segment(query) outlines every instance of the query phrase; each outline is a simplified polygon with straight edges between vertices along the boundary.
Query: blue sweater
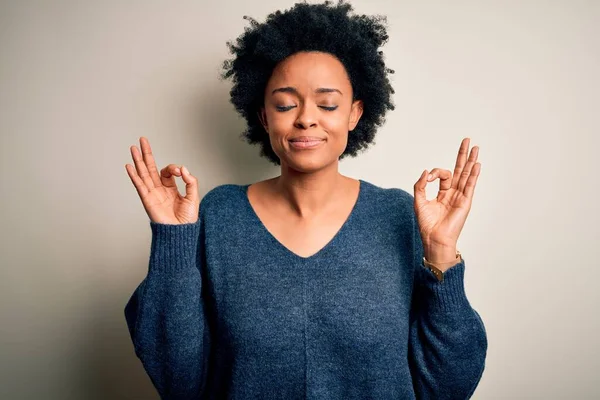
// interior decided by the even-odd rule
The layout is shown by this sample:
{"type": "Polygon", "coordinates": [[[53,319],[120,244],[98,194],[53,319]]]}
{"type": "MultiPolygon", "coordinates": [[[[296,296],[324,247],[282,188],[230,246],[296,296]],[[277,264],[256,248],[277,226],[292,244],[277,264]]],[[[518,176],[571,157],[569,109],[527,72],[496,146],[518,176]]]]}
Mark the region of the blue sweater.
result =
{"type": "Polygon", "coordinates": [[[211,189],[200,202],[198,222],[191,224],[172,225],[150,222],[152,237],[148,273],[136,289],[125,307],[125,316],[136,354],[162,399],[466,399],[471,397],[482,376],[487,349],[487,337],[483,322],[466,297],[464,286],[465,260],[445,271],[443,282],[422,264],[423,248],[413,207],[413,196],[400,188],[385,188],[360,180],[359,197],[349,217],[333,239],[317,253],[306,258],[293,253],[271,235],[252,208],[247,196],[248,185],[224,184],[211,189]]]}

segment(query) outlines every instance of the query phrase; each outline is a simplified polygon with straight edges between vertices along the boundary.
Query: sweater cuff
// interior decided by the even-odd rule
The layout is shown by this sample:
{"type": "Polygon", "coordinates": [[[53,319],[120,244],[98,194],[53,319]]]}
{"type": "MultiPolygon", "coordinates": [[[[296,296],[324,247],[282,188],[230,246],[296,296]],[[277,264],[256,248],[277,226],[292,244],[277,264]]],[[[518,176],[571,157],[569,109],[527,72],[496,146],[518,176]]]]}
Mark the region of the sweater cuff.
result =
{"type": "Polygon", "coordinates": [[[420,272],[420,290],[423,296],[422,300],[425,311],[436,311],[443,312],[458,311],[462,309],[471,307],[465,293],[464,280],[465,262],[463,257],[462,261],[456,264],[445,271],[443,281],[439,281],[432,271],[427,268],[422,262],[420,272]]]}
{"type": "Polygon", "coordinates": [[[150,225],[152,233],[151,252],[149,266],[149,271],[168,272],[196,267],[198,242],[201,225],[200,217],[195,223],[179,224],[163,224],[150,221],[150,225]]]}

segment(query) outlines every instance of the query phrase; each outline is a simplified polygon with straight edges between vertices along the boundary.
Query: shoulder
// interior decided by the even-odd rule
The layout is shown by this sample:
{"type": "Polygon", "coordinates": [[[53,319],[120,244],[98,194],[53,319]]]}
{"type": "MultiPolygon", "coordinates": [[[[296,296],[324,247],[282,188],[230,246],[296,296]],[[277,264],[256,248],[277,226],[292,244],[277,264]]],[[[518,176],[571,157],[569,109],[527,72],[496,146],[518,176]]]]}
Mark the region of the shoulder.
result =
{"type": "Polygon", "coordinates": [[[403,189],[394,187],[386,188],[382,187],[366,181],[362,181],[365,183],[367,201],[373,202],[381,211],[387,214],[398,215],[405,217],[411,217],[411,214],[414,213],[414,196],[410,193],[403,189]]]}
{"type": "Polygon", "coordinates": [[[209,190],[204,196],[201,202],[208,202],[221,201],[225,200],[230,197],[234,193],[240,192],[242,189],[241,185],[233,184],[221,184],[209,190]]]}
{"type": "Polygon", "coordinates": [[[239,201],[243,192],[242,185],[232,184],[221,184],[209,190],[202,198],[200,204],[200,213],[213,213],[219,210],[225,210],[236,207],[236,201],[239,201]]]}

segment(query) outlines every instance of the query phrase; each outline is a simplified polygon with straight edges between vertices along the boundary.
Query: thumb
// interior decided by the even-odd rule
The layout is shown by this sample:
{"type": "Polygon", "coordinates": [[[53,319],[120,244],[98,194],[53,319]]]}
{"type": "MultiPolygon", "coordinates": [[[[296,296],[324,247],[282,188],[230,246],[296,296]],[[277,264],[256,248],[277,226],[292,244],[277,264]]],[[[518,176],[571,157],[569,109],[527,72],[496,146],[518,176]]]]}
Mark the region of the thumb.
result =
{"type": "Polygon", "coordinates": [[[414,186],[414,191],[415,207],[420,208],[426,201],[426,190],[425,190],[427,183],[427,178],[428,172],[426,169],[422,174],[419,179],[414,186]]]}
{"type": "Polygon", "coordinates": [[[190,173],[184,165],[181,169],[182,173],[182,178],[186,185],[186,194],[185,198],[194,202],[197,203],[198,199],[198,190],[197,179],[192,175],[190,173]]]}

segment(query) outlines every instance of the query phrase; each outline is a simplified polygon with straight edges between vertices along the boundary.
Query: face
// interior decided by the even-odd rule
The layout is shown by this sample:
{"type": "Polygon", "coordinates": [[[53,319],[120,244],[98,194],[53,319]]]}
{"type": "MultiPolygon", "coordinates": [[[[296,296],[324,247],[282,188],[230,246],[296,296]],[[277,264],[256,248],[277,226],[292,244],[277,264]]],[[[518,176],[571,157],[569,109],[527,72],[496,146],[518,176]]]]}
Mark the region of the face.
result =
{"type": "Polygon", "coordinates": [[[337,168],[339,158],[346,148],[349,132],[355,128],[362,114],[363,104],[360,100],[352,101],[352,87],[344,66],[338,59],[328,53],[312,52],[301,52],[288,57],[276,66],[265,88],[265,101],[260,113],[260,118],[264,128],[269,134],[271,146],[280,159],[282,168],[289,168],[302,172],[313,172],[326,168],[337,168]],[[316,145],[310,148],[310,142],[303,147],[299,144],[294,145],[291,140],[305,136],[317,139],[316,145]]]}

